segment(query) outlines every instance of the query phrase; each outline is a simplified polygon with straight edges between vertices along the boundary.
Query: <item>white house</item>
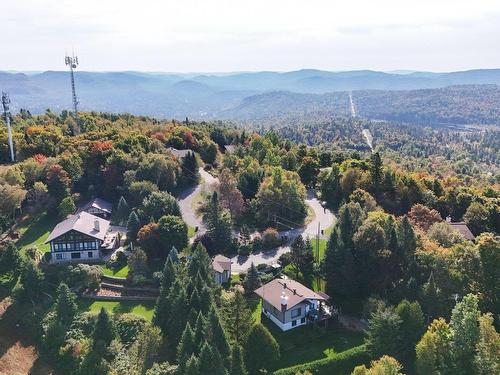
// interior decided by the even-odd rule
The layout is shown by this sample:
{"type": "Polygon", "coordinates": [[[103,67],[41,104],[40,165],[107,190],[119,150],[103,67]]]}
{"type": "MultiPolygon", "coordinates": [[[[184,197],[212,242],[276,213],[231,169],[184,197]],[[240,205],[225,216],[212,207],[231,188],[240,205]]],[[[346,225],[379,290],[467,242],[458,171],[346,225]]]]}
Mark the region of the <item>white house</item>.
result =
{"type": "Polygon", "coordinates": [[[119,233],[110,229],[110,222],[107,220],[83,211],[69,216],[55,227],[45,242],[50,244],[52,256],[52,262],[71,261],[96,261],[101,259],[101,250],[113,250],[119,244],[120,240],[119,233]]]}
{"type": "Polygon", "coordinates": [[[255,290],[255,293],[262,298],[262,313],[278,326],[281,330],[285,331],[306,324],[327,319],[331,316],[332,308],[325,303],[331,298],[327,295],[320,292],[315,292],[296,281],[289,279],[275,279],[255,290]]]}

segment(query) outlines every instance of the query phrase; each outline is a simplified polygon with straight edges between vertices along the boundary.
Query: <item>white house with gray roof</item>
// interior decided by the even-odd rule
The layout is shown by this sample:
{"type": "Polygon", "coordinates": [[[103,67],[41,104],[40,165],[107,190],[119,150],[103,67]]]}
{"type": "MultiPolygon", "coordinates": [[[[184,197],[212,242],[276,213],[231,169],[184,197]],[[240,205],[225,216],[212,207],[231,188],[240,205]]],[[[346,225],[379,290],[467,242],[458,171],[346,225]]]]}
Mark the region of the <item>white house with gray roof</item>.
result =
{"type": "Polygon", "coordinates": [[[63,221],[57,225],[50,234],[45,243],[50,243],[52,258],[51,262],[76,261],[96,261],[100,260],[102,255],[101,250],[113,250],[120,242],[119,233],[111,229],[109,221],[84,211],[70,215],[63,221]]]}
{"type": "Polygon", "coordinates": [[[326,302],[331,298],[323,292],[315,292],[298,282],[290,279],[275,279],[255,290],[255,293],[262,298],[262,313],[267,317],[282,330],[285,331],[303,325],[327,319],[332,316],[333,309],[326,302]]]}

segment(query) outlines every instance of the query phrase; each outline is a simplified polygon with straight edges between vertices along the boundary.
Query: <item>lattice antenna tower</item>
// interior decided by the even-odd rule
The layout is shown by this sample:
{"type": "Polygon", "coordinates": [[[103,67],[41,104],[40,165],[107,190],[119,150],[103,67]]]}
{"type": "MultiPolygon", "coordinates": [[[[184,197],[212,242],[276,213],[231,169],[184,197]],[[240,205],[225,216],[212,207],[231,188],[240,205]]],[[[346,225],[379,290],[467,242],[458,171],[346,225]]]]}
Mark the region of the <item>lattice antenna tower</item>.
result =
{"type": "Polygon", "coordinates": [[[15,157],[13,143],[12,135],[12,131],[10,121],[10,112],[9,108],[10,100],[7,92],[2,92],[2,102],[4,114],[4,118],[7,126],[8,132],[8,141],[10,152],[11,161],[15,163],[15,157]]]}
{"type": "Polygon", "coordinates": [[[78,57],[73,54],[70,56],[66,55],[65,60],[65,64],[69,67],[70,71],[71,83],[72,93],[73,111],[75,120],[75,124],[74,133],[77,134],[81,131],[80,130],[78,112],[78,103],[79,105],[78,99],[76,95],[74,75],[74,71],[78,65],[78,57]]]}

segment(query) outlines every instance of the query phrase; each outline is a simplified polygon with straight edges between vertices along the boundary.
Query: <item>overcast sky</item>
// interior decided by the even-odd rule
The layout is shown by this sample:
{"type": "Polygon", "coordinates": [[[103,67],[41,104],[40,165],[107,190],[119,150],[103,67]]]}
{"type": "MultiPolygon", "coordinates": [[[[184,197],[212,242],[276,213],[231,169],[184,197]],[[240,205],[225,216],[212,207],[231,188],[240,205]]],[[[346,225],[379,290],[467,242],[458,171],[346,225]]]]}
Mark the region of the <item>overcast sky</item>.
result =
{"type": "Polygon", "coordinates": [[[0,4],[0,30],[3,36],[0,51],[0,70],[64,70],[64,52],[78,51],[81,70],[128,70],[178,72],[213,72],[275,70],[279,71],[312,68],[331,70],[371,69],[378,70],[418,70],[445,71],[500,67],[500,0],[200,0],[82,0],[78,1],[54,0],[3,0],[0,4]]]}

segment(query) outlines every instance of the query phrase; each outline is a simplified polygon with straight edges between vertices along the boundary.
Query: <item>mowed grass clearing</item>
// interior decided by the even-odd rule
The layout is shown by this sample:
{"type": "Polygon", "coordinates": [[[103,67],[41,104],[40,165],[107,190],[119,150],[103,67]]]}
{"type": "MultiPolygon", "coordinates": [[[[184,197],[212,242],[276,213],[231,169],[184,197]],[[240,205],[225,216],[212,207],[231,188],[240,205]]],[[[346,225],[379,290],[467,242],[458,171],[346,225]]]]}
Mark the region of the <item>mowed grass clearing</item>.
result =
{"type": "Polygon", "coordinates": [[[84,299],[79,299],[78,304],[81,312],[87,312],[98,313],[104,307],[108,312],[116,314],[132,313],[145,318],[149,321],[152,319],[154,311],[154,302],[134,301],[96,301],[84,299]]]}
{"type": "Polygon", "coordinates": [[[20,237],[16,244],[22,251],[32,246],[36,246],[41,252],[45,253],[50,252],[50,245],[44,243],[52,230],[57,224],[60,221],[56,215],[48,215],[47,213],[43,213],[31,221],[20,227],[18,229],[20,237]]]}

